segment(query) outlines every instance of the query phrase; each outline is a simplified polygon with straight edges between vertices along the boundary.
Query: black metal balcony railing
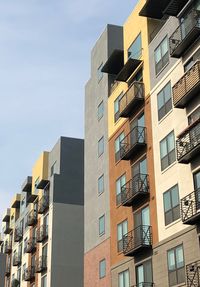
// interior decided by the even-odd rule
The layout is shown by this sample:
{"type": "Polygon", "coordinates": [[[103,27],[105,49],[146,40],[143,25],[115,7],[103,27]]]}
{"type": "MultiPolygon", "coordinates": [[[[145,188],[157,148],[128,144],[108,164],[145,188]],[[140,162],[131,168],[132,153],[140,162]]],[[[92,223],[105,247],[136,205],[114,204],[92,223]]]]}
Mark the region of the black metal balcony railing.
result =
{"type": "Polygon", "coordinates": [[[196,262],[191,263],[186,266],[186,271],[187,283],[187,287],[199,287],[200,285],[200,261],[196,261],[196,262]]]}
{"type": "Polygon", "coordinates": [[[141,282],[143,283],[138,283],[138,284],[131,286],[134,287],[153,287],[156,285],[154,283],[150,282],[141,282]]]}
{"type": "Polygon", "coordinates": [[[144,102],[144,84],[141,82],[134,82],[129,88],[120,100],[119,103],[119,109],[120,117],[128,117],[141,106],[144,102]]]}
{"type": "Polygon", "coordinates": [[[6,234],[10,234],[10,233],[12,230],[11,226],[10,228],[10,223],[8,222],[7,221],[3,228],[3,233],[6,234]]]}
{"type": "Polygon", "coordinates": [[[200,217],[200,189],[197,189],[183,198],[181,200],[181,214],[182,220],[184,224],[194,224],[199,221],[200,217]]]}
{"type": "Polygon", "coordinates": [[[148,249],[152,248],[152,227],[148,225],[140,225],[130,232],[123,236],[123,251],[124,255],[129,256],[133,256],[138,253],[144,250],[144,249],[148,249]]]}
{"type": "Polygon", "coordinates": [[[47,239],[48,237],[48,226],[44,225],[43,225],[39,227],[37,231],[37,235],[36,240],[39,244],[40,243],[47,239]]]}
{"type": "Polygon", "coordinates": [[[45,195],[39,200],[38,205],[38,212],[39,214],[43,214],[49,207],[49,196],[45,195]]]}
{"type": "Polygon", "coordinates": [[[11,272],[11,265],[9,264],[6,265],[5,276],[8,277],[9,277],[11,272]]]}
{"type": "Polygon", "coordinates": [[[198,153],[199,155],[200,147],[200,119],[199,119],[191,125],[181,134],[176,142],[177,152],[177,158],[179,162],[180,163],[189,163],[198,153]]]}
{"type": "Polygon", "coordinates": [[[191,10],[187,16],[174,32],[169,39],[170,51],[171,56],[174,57],[178,58],[182,56],[183,54],[190,46],[200,35],[200,11],[194,9],[192,10],[191,10]]]}
{"type": "Polygon", "coordinates": [[[15,253],[13,259],[13,266],[19,266],[21,263],[21,254],[15,253]]]}
{"type": "Polygon", "coordinates": [[[46,270],[47,268],[47,256],[41,255],[43,256],[40,256],[36,262],[35,271],[36,273],[40,273],[46,270]]]}
{"type": "Polygon", "coordinates": [[[16,242],[20,242],[18,241],[22,240],[23,236],[23,233],[22,228],[18,227],[19,228],[15,228],[14,237],[14,241],[16,242]]]}
{"type": "Polygon", "coordinates": [[[173,93],[173,98],[174,106],[177,108],[185,108],[188,102],[197,94],[200,89],[200,61],[197,61],[183,76],[173,87],[172,89],[173,93]]]}
{"type": "Polygon", "coordinates": [[[144,147],[146,147],[146,128],[144,127],[136,126],[138,127],[134,127],[128,135],[124,137],[124,138],[120,143],[120,156],[121,160],[130,160],[133,154],[136,153],[136,154],[142,150],[143,150],[144,147]]]}
{"type": "Polygon", "coordinates": [[[25,281],[30,281],[34,279],[35,277],[35,267],[33,266],[29,266],[31,267],[26,268],[23,273],[22,275],[22,279],[25,281]]]}
{"type": "Polygon", "coordinates": [[[12,278],[11,287],[20,287],[20,281],[18,279],[14,278],[13,280],[12,278]]]}
{"type": "Polygon", "coordinates": [[[37,211],[36,210],[32,210],[28,215],[27,220],[27,225],[30,226],[34,226],[37,222],[37,211]]]}
{"type": "Polygon", "coordinates": [[[149,195],[149,178],[147,174],[137,174],[121,188],[121,202],[123,206],[131,206],[136,203],[137,205],[137,203],[148,195],[149,195]]]}
{"type": "Polygon", "coordinates": [[[6,240],[4,251],[6,254],[10,254],[12,251],[12,243],[11,242],[7,242],[6,240]]]}
{"type": "Polygon", "coordinates": [[[24,252],[27,253],[33,253],[36,249],[36,238],[32,238],[34,237],[31,238],[25,242],[24,252]]]}

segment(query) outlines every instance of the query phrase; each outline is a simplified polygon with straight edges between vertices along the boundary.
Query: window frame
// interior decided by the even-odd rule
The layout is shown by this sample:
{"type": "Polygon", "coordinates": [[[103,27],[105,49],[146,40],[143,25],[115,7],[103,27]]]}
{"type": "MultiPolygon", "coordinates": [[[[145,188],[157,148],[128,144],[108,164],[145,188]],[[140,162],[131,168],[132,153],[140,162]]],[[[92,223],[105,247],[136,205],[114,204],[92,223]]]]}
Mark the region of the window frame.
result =
{"type": "Polygon", "coordinates": [[[102,174],[98,179],[98,195],[102,195],[100,194],[104,193],[104,186],[105,188],[104,183],[104,174],[102,174]],[[100,188],[99,182],[100,184],[100,180],[102,180],[103,188],[101,192],[100,191],[99,186],[100,188]]]}
{"type": "Polygon", "coordinates": [[[117,179],[115,182],[116,196],[116,204],[117,206],[121,205],[121,189],[124,184],[122,186],[122,181],[121,183],[122,178],[125,178],[125,185],[126,183],[126,172],[124,173],[119,177],[117,179]],[[120,191],[118,194],[117,183],[120,182],[120,191]]]}
{"type": "Polygon", "coordinates": [[[123,90],[115,100],[114,103],[114,123],[115,123],[119,120],[120,116],[120,112],[119,105],[120,100],[123,98],[124,94],[123,90]],[[115,108],[117,104],[118,109],[116,113],[115,109],[115,108]]]}
{"type": "Polygon", "coordinates": [[[161,171],[163,172],[165,170],[175,162],[176,162],[176,151],[175,134],[173,129],[172,131],[165,136],[160,142],[159,144],[160,146],[160,155],[161,171]],[[169,137],[172,133],[173,135],[173,141],[174,147],[173,149],[169,151],[169,137]],[[167,152],[165,156],[162,157],[162,145],[164,142],[165,140],[166,150],[167,152]],[[167,157],[167,164],[166,167],[163,163],[163,162],[167,157]],[[172,159],[170,159],[170,155],[173,155],[172,159]]]}
{"type": "Polygon", "coordinates": [[[103,215],[99,217],[99,235],[100,237],[104,235],[105,233],[105,214],[103,214],[103,215]],[[101,227],[100,229],[101,225],[101,223],[100,225],[102,218],[103,220],[103,230],[101,233],[101,227]]]}
{"type": "Polygon", "coordinates": [[[180,203],[179,188],[178,184],[176,184],[163,193],[163,200],[164,214],[165,222],[165,226],[167,226],[177,220],[180,219],[180,203]],[[174,206],[173,207],[173,202],[172,198],[173,198],[172,194],[174,190],[176,190],[178,194],[178,205],[174,206]],[[171,207],[170,209],[166,211],[165,208],[165,195],[168,194],[169,192],[170,200],[170,207],[171,207]],[[167,224],[166,215],[167,213],[171,212],[172,214],[172,221],[171,221],[168,223],[167,224]],[[178,207],[179,215],[177,219],[175,215],[175,213],[174,215],[176,207],[177,209],[178,207]]]}
{"type": "Polygon", "coordinates": [[[102,279],[106,277],[106,263],[106,259],[105,258],[99,261],[99,279],[102,279]],[[101,269],[102,265],[100,264],[104,263],[105,261],[105,266],[103,266],[105,269],[104,270],[101,269]],[[103,272],[101,271],[105,271],[103,272]],[[101,274],[103,273],[103,275],[101,274]]]}
{"type": "MultiPolygon", "coordinates": [[[[180,244],[168,250],[167,251],[167,260],[168,276],[168,282],[170,287],[175,286],[179,284],[181,284],[185,282],[185,280],[184,281],[180,282],[178,282],[178,274],[177,274],[179,270],[183,269],[184,270],[184,274],[185,274],[185,262],[184,249],[183,244],[180,244]],[[177,267],[177,257],[176,250],[181,247],[182,247],[183,262],[183,266],[181,267],[177,267]],[[171,251],[173,251],[174,255],[175,265],[175,269],[171,270],[169,270],[169,258],[168,256],[171,251]],[[170,285],[170,275],[172,272],[176,272],[176,283],[174,285],[170,285]]],[[[184,275],[184,279],[185,279],[185,277],[184,275]]]]}
{"type": "Polygon", "coordinates": [[[118,273],[118,287],[129,287],[130,285],[130,274],[129,267],[128,269],[121,271],[123,272],[118,273]],[[127,271],[128,275],[128,286],[125,286],[125,277],[124,276],[127,271]],[[120,286],[120,280],[119,279],[122,274],[123,278],[123,286],[120,286]]]}
{"type": "Polygon", "coordinates": [[[97,108],[97,116],[99,122],[103,117],[104,115],[104,101],[102,100],[99,104],[97,108]],[[99,108],[103,107],[102,108],[102,109],[99,108]]]}
{"type": "Polygon", "coordinates": [[[115,162],[118,163],[116,162],[120,161],[120,142],[125,138],[125,133],[123,130],[115,139],[114,143],[115,147],[114,151],[115,149],[115,162]],[[116,149],[116,145],[118,145],[119,144],[119,149],[117,152],[116,149]],[[121,136],[122,136],[124,137],[120,139],[121,136]],[[117,143],[118,139],[119,141],[119,143],[117,143]]]}
{"type": "Polygon", "coordinates": [[[157,103],[158,117],[158,121],[160,121],[171,111],[173,107],[172,102],[172,92],[171,81],[169,81],[160,91],[157,95],[157,103]],[[165,90],[168,86],[169,85],[170,87],[170,100],[169,98],[166,102],[166,95],[165,90]],[[161,97],[162,95],[163,103],[164,103],[159,109],[159,97],[161,97]],[[161,111],[164,110],[164,114],[162,116],[161,111]]]}
{"type": "Polygon", "coordinates": [[[100,157],[104,152],[104,136],[102,136],[98,141],[98,157],[100,157]],[[100,145],[102,142],[102,149],[100,149],[100,145]]]}
{"type": "Polygon", "coordinates": [[[154,57],[155,73],[157,77],[162,70],[166,67],[169,62],[169,48],[168,35],[166,35],[155,49],[154,52],[154,57]],[[167,51],[163,56],[162,53],[163,53],[162,50],[162,44],[166,41],[167,43],[167,51]],[[158,50],[161,56],[160,60],[157,63],[156,60],[156,53],[158,50]],[[166,55],[167,57],[166,62],[163,60],[166,55]],[[159,65],[161,62],[161,67],[159,67],[159,65]]]}
{"type": "Polygon", "coordinates": [[[127,218],[121,222],[117,224],[117,251],[118,253],[122,253],[123,251],[123,236],[127,234],[128,230],[128,220],[127,218]],[[119,226],[122,226],[122,237],[120,240],[118,237],[118,230],[119,226]],[[125,234],[124,230],[124,226],[125,222],[127,227],[127,231],[125,234]]]}

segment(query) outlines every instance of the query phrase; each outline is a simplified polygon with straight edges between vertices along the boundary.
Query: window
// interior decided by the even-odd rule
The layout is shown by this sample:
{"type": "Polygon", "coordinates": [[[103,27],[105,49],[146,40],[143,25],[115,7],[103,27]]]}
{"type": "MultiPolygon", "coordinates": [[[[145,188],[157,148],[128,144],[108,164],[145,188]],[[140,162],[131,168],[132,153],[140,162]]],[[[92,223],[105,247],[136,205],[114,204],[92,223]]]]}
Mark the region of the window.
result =
{"type": "Polygon", "coordinates": [[[116,204],[119,205],[121,204],[121,187],[125,185],[126,183],[126,175],[124,174],[119,178],[117,179],[116,184],[116,204]]]}
{"type": "Polygon", "coordinates": [[[184,260],[183,250],[183,246],[181,245],[172,249],[167,252],[168,264],[168,270],[169,282],[169,286],[172,286],[185,282],[184,260]]]}
{"type": "Polygon", "coordinates": [[[114,102],[114,122],[118,122],[116,121],[118,120],[120,116],[119,117],[120,113],[120,109],[119,105],[120,101],[123,96],[123,91],[117,98],[114,102]]]}
{"type": "Polygon", "coordinates": [[[104,215],[100,217],[99,220],[99,234],[100,236],[104,234],[105,234],[105,215],[104,215]]]}
{"type": "Polygon", "coordinates": [[[176,159],[175,149],[175,145],[174,132],[172,132],[166,136],[160,143],[160,148],[161,166],[161,170],[163,170],[172,164],[176,159]]]}
{"type": "Polygon", "coordinates": [[[120,160],[120,143],[124,138],[125,136],[123,131],[116,139],[115,142],[115,160],[116,162],[120,160]]]}
{"type": "Polygon", "coordinates": [[[171,90],[171,83],[169,82],[160,92],[157,97],[158,105],[158,119],[161,120],[172,108],[171,90]]]}
{"type": "Polygon", "coordinates": [[[51,167],[50,174],[50,176],[53,176],[55,172],[56,162],[56,160],[51,167]]]}
{"type": "Polygon", "coordinates": [[[39,182],[39,177],[35,180],[34,187],[34,194],[37,194],[38,193],[37,186],[39,182]]]}
{"type": "Polygon", "coordinates": [[[103,100],[98,106],[98,120],[99,120],[103,117],[104,113],[104,107],[103,100]]]}
{"type": "Polygon", "coordinates": [[[142,264],[136,267],[136,278],[137,286],[141,286],[142,287],[144,282],[144,284],[145,285],[146,285],[145,283],[148,282],[147,285],[147,286],[152,286],[153,280],[152,267],[152,263],[150,259],[142,264]]]}
{"type": "Polygon", "coordinates": [[[41,280],[41,287],[47,287],[47,276],[46,275],[42,277],[41,280]]]}
{"type": "Polygon", "coordinates": [[[188,117],[188,124],[191,125],[192,124],[200,118],[200,106],[192,112],[188,117]]]}
{"type": "Polygon", "coordinates": [[[156,49],[154,53],[155,63],[155,67],[156,75],[164,68],[169,61],[168,43],[168,39],[166,36],[164,39],[156,49]]]}
{"type": "Polygon", "coordinates": [[[128,287],[130,286],[129,279],[129,270],[126,270],[124,271],[120,273],[119,272],[118,279],[118,286],[121,287],[128,287]]]}
{"type": "Polygon", "coordinates": [[[104,259],[100,261],[99,264],[99,278],[101,279],[105,277],[106,275],[106,260],[104,259]]]}
{"type": "Polygon", "coordinates": [[[98,183],[98,193],[99,195],[103,193],[104,191],[104,176],[103,174],[100,178],[99,176],[98,183]]]}
{"type": "Polygon", "coordinates": [[[176,185],[170,189],[163,194],[164,203],[165,221],[165,225],[167,225],[180,218],[180,211],[179,198],[179,194],[178,185],[176,185]]]}
{"type": "Polygon", "coordinates": [[[98,156],[100,157],[104,152],[104,137],[102,137],[98,142],[98,156]]]}
{"type": "Polygon", "coordinates": [[[129,48],[128,51],[128,58],[139,59],[141,57],[142,51],[142,44],[141,33],[140,33],[129,48]]]}
{"type": "Polygon", "coordinates": [[[122,252],[123,250],[123,236],[127,234],[128,232],[128,221],[126,220],[117,225],[117,246],[118,252],[122,252]]]}
{"type": "Polygon", "coordinates": [[[97,74],[98,84],[100,82],[103,77],[103,72],[101,70],[103,66],[103,63],[100,63],[102,64],[98,67],[97,74]]]}

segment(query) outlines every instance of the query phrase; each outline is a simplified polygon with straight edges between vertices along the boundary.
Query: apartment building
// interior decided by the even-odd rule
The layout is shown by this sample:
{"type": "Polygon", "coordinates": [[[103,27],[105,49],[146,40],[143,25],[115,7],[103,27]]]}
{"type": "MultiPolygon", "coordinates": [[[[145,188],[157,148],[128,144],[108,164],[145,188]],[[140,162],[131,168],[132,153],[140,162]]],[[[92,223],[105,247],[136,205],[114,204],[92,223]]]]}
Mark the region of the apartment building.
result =
{"type": "MultiPolygon", "coordinates": [[[[121,51],[115,49],[101,64],[104,77],[110,77],[112,88],[108,90],[107,111],[107,126],[103,127],[108,135],[108,141],[103,143],[108,145],[109,169],[108,178],[108,187],[105,191],[108,195],[105,202],[100,201],[98,197],[98,168],[100,164],[99,159],[94,155],[98,153],[98,138],[93,135],[86,142],[85,178],[92,177],[88,170],[88,156],[92,156],[94,163],[89,167],[93,168],[93,178],[87,181],[85,214],[89,214],[93,219],[94,225],[88,225],[90,221],[85,221],[85,240],[92,234],[93,242],[93,247],[99,244],[99,231],[102,223],[99,211],[105,209],[109,201],[109,218],[103,217],[110,221],[109,233],[110,238],[109,249],[100,250],[101,256],[94,255],[91,270],[95,270],[85,282],[85,286],[116,286],[121,287],[180,286],[195,287],[200,286],[200,257],[199,222],[200,216],[199,199],[200,177],[200,130],[199,126],[200,110],[200,98],[199,94],[200,82],[199,56],[200,52],[200,1],[182,0],[139,0],[131,14],[123,26],[123,47],[121,51]],[[110,261],[109,269],[101,262],[106,256],[109,251],[110,261]],[[96,153],[90,152],[91,145],[96,149],[96,153]],[[93,203],[91,208],[88,202],[93,203]]],[[[86,101],[86,131],[94,129],[99,132],[99,127],[95,125],[95,120],[90,117],[89,102],[86,101]]],[[[96,60],[100,52],[98,45],[91,61],[96,60]]],[[[93,99],[93,111],[98,109],[98,101],[93,99]]],[[[85,271],[88,267],[88,263],[85,259],[85,271]]],[[[98,65],[93,68],[97,74],[98,70],[98,65]]],[[[102,87],[98,86],[100,95],[102,87]]],[[[89,81],[95,82],[95,77],[89,81]]]]}
{"type": "Polygon", "coordinates": [[[4,238],[2,246],[5,254],[7,254],[5,277],[5,287],[23,287],[28,286],[46,287],[55,286],[59,287],[66,286],[83,286],[83,257],[84,251],[83,240],[84,234],[83,217],[84,211],[83,207],[84,201],[83,183],[84,179],[84,164],[83,160],[84,144],[83,140],[64,137],[61,137],[50,152],[43,152],[33,167],[32,171],[32,175],[27,177],[21,188],[21,192],[15,196],[10,206],[7,210],[3,218],[3,228],[4,238]]]}
{"type": "Polygon", "coordinates": [[[113,77],[102,73],[101,69],[108,58],[113,52],[121,54],[123,47],[123,32],[122,27],[112,25],[108,25],[93,49],[91,55],[91,76],[86,86],[85,101],[85,180],[84,184],[85,196],[84,211],[85,221],[84,225],[85,229],[84,256],[84,286],[90,287],[93,286],[109,286],[110,282],[110,207],[109,184],[108,127],[108,98],[110,90],[112,89],[113,77]]]}

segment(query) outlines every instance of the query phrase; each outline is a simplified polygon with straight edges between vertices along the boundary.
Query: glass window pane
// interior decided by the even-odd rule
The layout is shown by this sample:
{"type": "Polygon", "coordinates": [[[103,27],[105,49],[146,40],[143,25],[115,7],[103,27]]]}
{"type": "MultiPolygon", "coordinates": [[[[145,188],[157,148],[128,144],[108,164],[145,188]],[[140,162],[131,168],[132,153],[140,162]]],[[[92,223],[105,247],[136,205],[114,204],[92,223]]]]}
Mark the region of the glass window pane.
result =
{"type": "Polygon", "coordinates": [[[161,91],[158,95],[158,109],[160,109],[163,105],[164,107],[164,98],[163,91],[161,91]]]}
{"type": "Polygon", "coordinates": [[[120,149],[120,143],[119,136],[115,141],[115,153],[117,153],[120,149]]]}
{"type": "Polygon", "coordinates": [[[183,248],[184,247],[180,246],[176,248],[176,257],[177,263],[176,261],[177,265],[177,268],[180,268],[184,266],[183,250],[183,248]]]}
{"type": "Polygon", "coordinates": [[[124,175],[120,178],[121,180],[121,187],[125,185],[126,183],[126,176],[124,175]]]}
{"type": "Polygon", "coordinates": [[[159,46],[155,51],[155,60],[156,64],[159,63],[160,59],[161,61],[162,56],[161,55],[161,50],[159,46]]]}
{"type": "Polygon", "coordinates": [[[127,220],[123,222],[123,235],[126,235],[128,232],[128,224],[127,220]]]}
{"type": "Polygon", "coordinates": [[[165,103],[171,99],[171,84],[169,83],[165,86],[164,91],[165,103]]]}
{"type": "Polygon", "coordinates": [[[103,137],[99,140],[98,145],[98,155],[99,157],[102,153],[103,155],[104,149],[104,138],[103,137]]]}
{"type": "Polygon", "coordinates": [[[106,273],[106,260],[105,259],[101,261],[100,260],[99,267],[99,277],[100,279],[104,277],[105,277],[106,273]]]}
{"type": "Polygon", "coordinates": [[[169,134],[167,138],[168,144],[168,152],[172,151],[172,149],[173,151],[175,147],[174,134],[173,132],[169,134]]]}
{"type": "Polygon", "coordinates": [[[168,250],[168,270],[171,271],[175,269],[176,267],[175,263],[175,259],[174,250],[170,250],[169,252],[168,250]]]}
{"type": "Polygon", "coordinates": [[[103,117],[104,111],[104,107],[103,102],[101,102],[98,107],[98,120],[99,120],[103,117]]]}
{"type": "Polygon", "coordinates": [[[102,175],[98,180],[98,192],[99,194],[103,193],[104,189],[104,176],[102,175]]]}
{"type": "Polygon", "coordinates": [[[167,155],[167,146],[166,139],[165,139],[161,141],[160,145],[160,149],[161,159],[167,155]]]}
{"type": "Polygon", "coordinates": [[[123,231],[122,224],[118,224],[117,229],[117,233],[118,241],[122,239],[123,235],[123,231]]]}
{"type": "Polygon", "coordinates": [[[120,180],[119,178],[116,182],[116,193],[117,195],[121,193],[121,185],[120,180]]]}
{"type": "Polygon", "coordinates": [[[122,272],[121,274],[120,272],[119,277],[119,287],[124,287],[124,282],[123,277],[124,277],[122,272]]]}
{"type": "Polygon", "coordinates": [[[164,194],[164,208],[165,212],[170,210],[172,207],[171,206],[170,191],[166,192],[164,194]]]}
{"type": "Polygon", "coordinates": [[[128,57],[131,57],[135,59],[139,59],[141,57],[142,47],[141,33],[140,33],[135,40],[131,46],[128,50],[128,57]]]}
{"type": "Polygon", "coordinates": [[[101,235],[105,233],[105,215],[103,215],[103,216],[99,218],[99,235],[101,235]]]}
{"type": "Polygon", "coordinates": [[[129,287],[130,286],[129,283],[129,272],[127,269],[124,273],[124,287],[129,287]]]}
{"type": "Polygon", "coordinates": [[[172,207],[174,207],[178,205],[179,205],[179,194],[178,187],[176,184],[176,186],[172,188],[171,192],[172,202],[172,207]]]}
{"type": "Polygon", "coordinates": [[[168,41],[167,36],[163,41],[161,45],[162,52],[162,56],[164,56],[168,51],[168,41]]]}

